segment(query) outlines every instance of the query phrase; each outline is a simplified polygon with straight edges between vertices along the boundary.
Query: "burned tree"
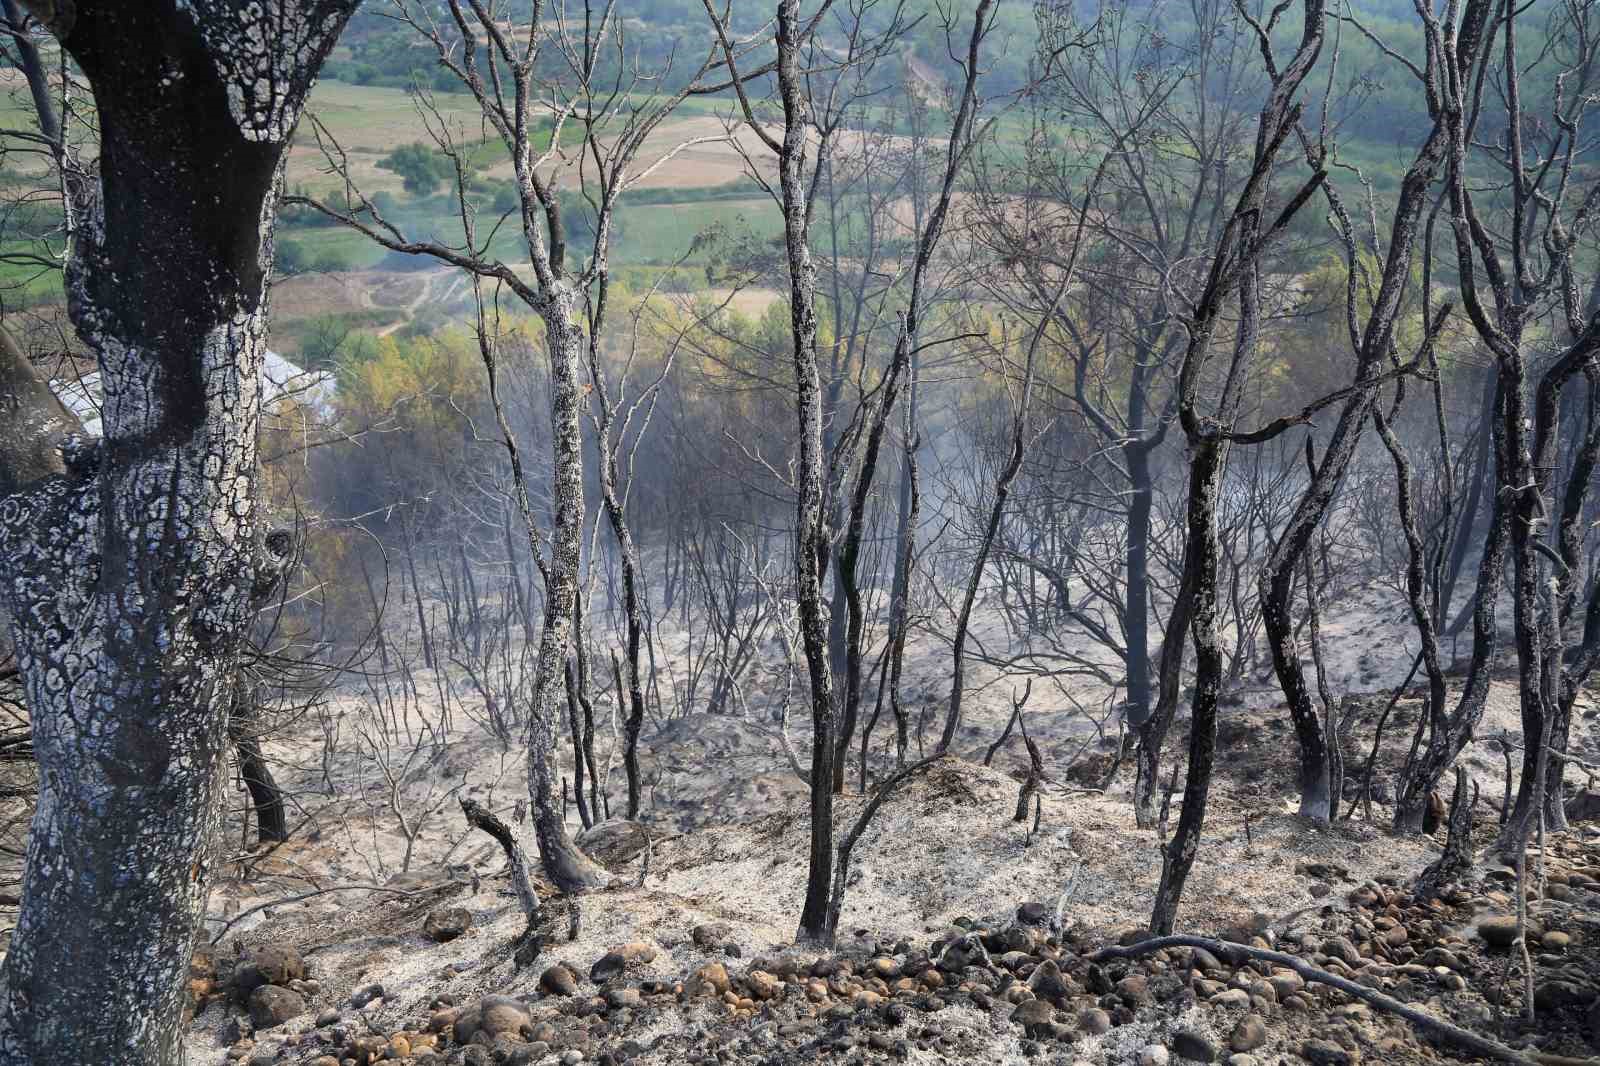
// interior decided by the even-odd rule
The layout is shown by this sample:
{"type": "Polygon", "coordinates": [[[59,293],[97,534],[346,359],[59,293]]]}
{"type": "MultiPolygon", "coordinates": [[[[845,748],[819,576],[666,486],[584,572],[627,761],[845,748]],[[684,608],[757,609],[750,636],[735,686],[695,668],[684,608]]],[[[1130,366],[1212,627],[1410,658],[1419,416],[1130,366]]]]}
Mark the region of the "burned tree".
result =
{"type": "MultiPolygon", "coordinates": [[[[1216,626],[1218,548],[1216,522],[1218,488],[1229,448],[1235,443],[1258,443],[1305,421],[1311,412],[1278,420],[1251,434],[1234,430],[1244,373],[1254,352],[1260,318],[1260,256],[1327,177],[1320,160],[1310,179],[1298,187],[1274,216],[1267,217],[1269,186],[1274,164],[1300,118],[1299,90],[1322,52],[1326,15],[1322,0],[1305,0],[1302,34],[1291,57],[1280,69],[1273,60],[1270,34],[1274,23],[1253,24],[1273,82],[1260,113],[1251,167],[1217,242],[1206,285],[1186,322],[1188,338],[1178,377],[1178,420],[1189,446],[1189,476],[1183,582],[1194,592],[1189,628],[1197,660],[1190,724],[1189,760],[1180,817],[1173,838],[1164,845],[1162,871],[1149,928],[1158,937],[1172,933],[1187,876],[1196,857],[1204,820],[1215,753],[1217,712],[1224,667],[1216,626]],[[1213,340],[1225,306],[1236,294],[1240,316],[1220,394],[1210,411],[1202,407],[1201,387],[1213,340]]],[[[1283,4],[1274,10],[1273,21],[1288,9],[1283,4]]]]}
{"type": "MultiPolygon", "coordinates": [[[[1300,813],[1327,824],[1337,813],[1340,800],[1333,769],[1338,762],[1335,734],[1318,711],[1296,647],[1296,628],[1290,609],[1296,584],[1309,560],[1308,551],[1345,477],[1369,417],[1383,418],[1376,408],[1381,370],[1397,353],[1396,335],[1412,280],[1413,264],[1423,216],[1430,203],[1429,191],[1447,157],[1444,119],[1436,109],[1434,124],[1403,178],[1377,278],[1363,277],[1357,251],[1357,237],[1349,214],[1331,184],[1324,187],[1332,221],[1344,246],[1346,261],[1345,325],[1354,359],[1351,373],[1352,387],[1318,461],[1312,461],[1309,449],[1307,486],[1258,577],[1262,616],[1275,670],[1290,711],[1300,749],[1300,813]],[[1370,310],[1362,323],[1358,295],[1364,289],[1370,297],[1370,310]]],[[[1423,353],[1429,352],[1449,312],[1446,307],[1431,315],[1425,307],[1423,353]]],[[[1371,237],[1376,250],[1379,238],[1375,232],[1371,237]]]]}
{"type": "MultiPolygon", "coordinates": [[[[1562,486],[1557,453],[1562,440],[1563,394],[1581,373],[1592,377],[1600,359],[1600,316],[1577,282],[1579,240],[1591,232],[1600,183],[1591,183],[1576,208],[1578,152],[1600,62],[1594,12],[1589,5],[1562,5],[1552,55],[1557,68],[1546,122],[1534,124],[1521,94],[1526,62],[1518,42],[1528,16],[1522,9],[1478,14],[1478,24],[1462,31],[1486,42],[1426,86],[1430,101],[1447,115],[1449,166],[1446,177],[1446,201],[1463,306],[1476,333],[1494,357],[1498,391],[1494,436],[1494,520],[1505,523],[1512,571],[1512,599],[1525,758],[1516,803],[1500,834],[1503,849],[1519,850],[1542,817],[1555,828],[1564,825],[1560,758],[1576,693],[1600,659],[1600,633],[1588,625],[1569,655],[1565,639],[1578,605],[1576,573],[1583,537],[1578,524],[1590,492],[1599,439],[1590,428],[1562,486]],[[1491,204],[1474,193],[1467,171],[1479,159],[1506,172],[1509,219],[1485,217],[1491,204]],[[1541,357],[1534,323],[1547,315],[1566,336],[1541,357]],[[1505,132],[1491,145],[1472,131],[1491,120],[1505,132]],[[1500,92],[1492,98],[1472,88],[1490,76],[1499,80],[1500,92]],[[1485,110],[1485,100],[1498,100],[1499,115],[1485,110]],[[1488,44],[1498,35],[1502,44],[1497,54],[1488,44]]],[[[1419,8],[1430,52],[1451,57],[1456,27],[1419,8]]],[[[1445,767],[1435,758],[1424,768],[1437,779],[1445,767]]]]}
{"type": "MultiPolygon", "coordinates": [[[[625,437],[632,411],[649,409],[650,388],[627,403],[599,364],[608,303],[610,238],[620,195],[695,140],[676,145],[647,163],[639,160],[646,141],[688,96],[728,87],[724,75],[739,78],[731,60],[721,63],[715,43],[678,91],[657,99],[654,80],[620,62],[612,75],[599,62],[602,51],[625,56],[626,21],[609,5],[584,25],[581,48],[573,50],[557,17],[536,5],[522,28],[509,29],[496,11],[468,0],[451,0],[442,16],[430,6],[397,0],[394,13],[425,39],[440,66],[468,90],[513,166],[517,205],[499,221],[515,220],[533,277],[531,283],[490,249],[500,223],[479,229],[479,206],[470,195],[467,147],[436,111],[429,124],[438,148],[454,165],[462,244],[410,239],[354,186],[343,150],[319,127],[325,153],[347,186],[342,204],[302,201],[395,252],[430,257],[470,274],[478,308],[477,333],[493,406],[512,473],[512,492],[530,552],[540,564],[545,588],[543,628],[528,637],[538,648],[527,736],[529,786],[542,862],[551,879],[568,891],[600,887],[606,874],[572,842],[563,822],[555,736],[566,707],[566,663],[574,643],[586,639],[575,618],[579,592],[585,509],[582,422],[587,409],[600,436],[602,502],[619,548],[624,576],[624,657],[630,731],[644,711],[640,653],[646,637],[644,579],[626,510],[625,437]],[[541,320],[550,369],[551,505],[548,558],[520,450],[500,393],[500,293],[506,293],[541,320]],[[568,243],[578,221],[562,196],[564,135],[578,133],[589,238],[583,246],[568,243]],[[547,131],[548,147],[535,148],[547,131]]],[[[637,810],[637,774],[631,774],[630,810],[637,810]]]]}
{"type": "Polygon", "coordinates": [[[265,538],[256,513],[255,452],[272,236],[285,149],[313,80],[354,4],[348,0],[314,0],[271,7],[215,1],[191,4],[31,4],[85,74],[94,92],[101,135],[98,170],[64,173],[71,243],[67,280],[73,324],[97,358],[104,385],[104,440],[66,448],[64,469],[12,486],[0,500],[0,565],[41,768],[40,810],[30,840],[21,914],[5,964],[6,998],[0,1010],[0,1062],[35,1062],[67,1056],[79,1062],[166,1063],[182,1061],[180,1028],[187,962],[210,885],[208,850],[220,810],[232,668],[256,601],[276,583],[288,538],[265,538]]]}

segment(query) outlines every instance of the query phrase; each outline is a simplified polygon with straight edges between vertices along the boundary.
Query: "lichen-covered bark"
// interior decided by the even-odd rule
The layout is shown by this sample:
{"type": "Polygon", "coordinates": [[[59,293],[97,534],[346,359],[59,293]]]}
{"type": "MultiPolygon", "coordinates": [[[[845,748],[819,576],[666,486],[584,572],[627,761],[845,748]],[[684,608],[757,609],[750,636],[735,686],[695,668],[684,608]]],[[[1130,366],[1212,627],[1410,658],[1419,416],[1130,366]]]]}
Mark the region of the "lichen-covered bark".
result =
{"type": "Polygon", "coordinates": [[[545,871],[564,892],[604,886],[607,874],[573,843],[563,821],[556,747],[556,723],[561,720],[565,695],[565,667],[576,605],[584,516],[580,373],[584,334],[576,324],[577,294],[568,283],[553,280],[548,286],[542,311],[551,366],[552,443],[553,448],[552,497],[554,508],[547,573],[544,623],[538,646],[533,702],[527,737],[527,767],[535,833],[545,871]]]}
{"type": "Polygon", "coordinates": [[[183,1059],[180,1025],[188,960],[211,881],[207,852],[220,817],[231,670],[256,598],[275,581],[285,542],[261,536],[255,504],[255,452],[273,219],[285,142],[316,71],[354,5],[350,0],[228,4],[220,0],[127,5],[87,1],[50,7],[52,27],[90,80],[100,124],[99,182],[79,185],[67,278],[72,323],[98,360],[104,388],[104,441],[68,449],[66,468],[0,497],[0,574],[32,715],[41,781],[18,922],[5,963],[0,1019],[0,1063],[178,1063],[183,1059]]]}

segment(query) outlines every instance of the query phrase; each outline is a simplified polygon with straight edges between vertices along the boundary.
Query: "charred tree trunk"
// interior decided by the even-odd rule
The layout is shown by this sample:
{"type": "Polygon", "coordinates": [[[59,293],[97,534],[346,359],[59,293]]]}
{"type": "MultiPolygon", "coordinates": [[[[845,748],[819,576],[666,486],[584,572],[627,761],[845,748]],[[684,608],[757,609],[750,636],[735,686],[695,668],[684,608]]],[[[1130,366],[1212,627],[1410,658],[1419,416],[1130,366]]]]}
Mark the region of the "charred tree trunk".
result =
{"type": "Polygon", "coordinates": [[[27,855],[20,915],[4,965],[5,1000],[0,1007],[0,1063],[181,1064],[186,968],[212,879],[210,850],[222,807],[232,672],[255,605],[277,581],[290,539],[263,535],[256,512],[255,462],[271,239],[284,153],[310,85],[354,5],[346,0],[301,3],[267,13],[255,4],[81,3],[36,5],[94,89],[100,141],[99,174],[69,173],[69,311],[103,376],[104,441],[69,454],[64,472],[8,483],[0,497],[0,569],[33,723],[41,795],[27,855]]]}
{"type": "MultiPolygon", "coordinates": [[[[1448,768],[1471,739],[1485,707],[1489,689],[1489,669],[1498,641],[1495,615],[1504,568],[1507,510],[1497,501],[1491,504],[1491,515],[1480,562],[1473,608],[1473,643],[1466,681],[1452,713],[1444,710],[1445,691],[1442,660],[1435,646],[1436,664],[1429,667],[1429,701],[1424,713],[1432,718],[1427,745],[1408,758],[1398,785],[1393,831],[1404,834],[1421,834],[1430,798],[1448,768]]],[[[1408,595],[1424,646],[1423,659],[1427,657],[1430,635],[1435,628],[1426,604],[1420,604],[1412,587],[1421,576],[1409,573],[1419,565],[1414,556],[1408,566],[1408,595]]],[[[1411,509],[1407,466],[1396,457],[1403,528],[1411,509]]],[[[1486,425],[1485,432],[1498,439],[1502,432],[1498,425],[1491,431],[1486,425]]],[[[1380,427],[1387,446],[1393,436],[1380,427]]],[[[1407,530],[1408,544],[1414,531],[1407,530]]]]}
{"type": "MultiPolygon", "coordinates": [[[[1174,837],[1163,846],[1163,863],[1150,923],[1152,934],[1167,935],[1173,929],[1186,881],[1197,853],[1205,816],[1214,757],[1217,711],[1225,664],[1216,628],[1218,545],[1216,514],[1220,483],[1230,447],[1236,441],[1259,443],[1308,418],[1280,419],[1251,434],[1234,433],[1240,393],[1255,348],[1260,317],[1259,260],[1263,247],[1279,234],[1327,176],[1320,166],[1283,206],[1269,226],[1262,221],[1266,186],[1277,155],[1300,113],[1295,97],[1320,54],[1327,15],[1321,0],[1305,0],[1303,33],[1289,62],[1271,70],[1272,88],[1260,112],[1251,171],[1242,187],[1215,251],[1206,283],[1188,325],[1188,341],[1177,379],[1177,413],[1190,453],[1183,582],[1194,595],[1190,631],[1196,654],[1196,673],[1191,711],[1189,760],[1182,810],[1174,837]],[[1200,383],[1218,319],[1231,292],[1238,291],[1239,316],[1231,359],[1213,418],[1200,414],[1200,383]]],[[[1271,42],[1261,33],[1259,42],[1270,63],[1271,42]]]]}
{"type": "Polygon", "coordinates": [[[797,936],[801,941],[826,943],[828,939],[828,903],[833,880],[833,799],[835,710],[826,607],[821,587],[822,569],[831,543],[824,524],[822,399],[817,357],[816,268],[809,245],[810,203],[805,172],[808,106],[800,55],[805,30],[797,0],[780,0],[777,10],[777,77],[785,119],[782,143],[777,148],[790,292],[791,337],[798,439],[795,559],[799,625],[808,671],[813,728],[810,779],[810,845],[807,887],[797,936]]]}
{"type": "Polygon", "coordinates": [[[1196,597],[1196,591],[1189,569],[1185,566],[1168,620],[1160,656],[1158,697],[1149,717],[1142,722],[1136,723],[1138,740],[1134,801],[1136,823],[1139,828],[1150,829],[1157,825],[1160,791],[1159,768],[1160,755],[1175,714],[1181,692],[1182,674],[1187,646],[1185,637],[1191,625],[1196,597]]]}
{"type": "MultiPolygon", "coordinates": [[[[1044,773],[1042,756],[1035,742],[1024,731],[1023,736],[1029,759],[1029,768],[1025,779],[1020,788],[1013,818],[1013,822],[1019,823],[1027,821],[1031,804],[1044,779],[1044,773]]],[[[1017,716],[1020,721],[1020,707],[1017,712],[1017,716]]]]}
{"type": "Polygon", "coordinates": [[[256,820],[258,843],[281,842],[289,839],[284,800],[268,763],[261,752],[259,737],[248,734],[235,738],[235,747],[239,760],[241,777],[250,796],[256,820]]]}
{"type": "Polygon", "coordinates": [[[1172,839],[1163,846],[1162,872],[1148,929],[1155,935],[1172,934],[1186,880],[1198,851],[1214,761],[1217,713],[1224,668],[1223,657],[1216,630],[1217,568],[1216,500],[1228,448],[1224,439],[1191,436],[1188,523],[1185,552],[1185,581],[1195,589],[1190,630],[1197,658],[1191,716],[1187,774],[1178,824],[1172,839]]]}
{"type": "Polygon", "coordinates": [[[1326,824],[1337,815],[1340,799],[1332,774],[1332,760],[1323,719],[1318,715],[1295,642],[1295,624],[1290,612],[1295,584],[1305,555],[1343,480],[1379,393],[1377,371],[1393,351],[1396,327],[1410,276],[1421,216],[1430,199],[1428,192],[1445,159],[1448,142],[1443,119],[1436,116],[1435,124],[1405,176],[1391,229],[1387,255],[1371,311],[1363,329],[1356,333],[1356,236],[1341,203],[1330,189],[1327,194],[1342,225],[1348,261],[1347,314],[1355,358],[1351,389],[1319,463],[1311,463],[1308,485],[1258,577],[1262,620],[1274,665],[1300,744],[1300,814],[1326,824]]]}
{"type": "Polygon", "coordinates": [[[469,825],[486,833],[500,844],[505,853],[513,887],[527,922],[526,935],[536,930],[541,914],[541,904],[533,882],[531,865],[514,829],[481,804],[471,798],[463,798],[458,801],[469,825]]]}
{"type": "Polygon", "coordinates": [[[952,644],[952,673],[951,690],[944,728],[936,749],[937,754],[947,752],[956,739],[962,720],[964,692],[965,643],[985,567],[993,548],[1012,485],[1021,469],[1027,442],[1027,411],[1033,382],[1032,367],[1036,342],[1030,349],[1026,374],[1019,403],[1013,417],[1013,427],[1007,461],[999,473],[983,537],[971,569],[952,644]]]}
{"type": "Polygon", "coordinates": [[[545,293],[541,308],[549,348],[553,447],[552,498],[554,511],[547,574],[544,620],[538,644],[532,711],[528,727],[528,775],[533,821],[543,867],[553,883],[567,893],[605,886],[607,873],[582,852],[568,834],[563,815],[556,747],[556,726],[562,716],[567,655],[573,639],[584,517],[582,441],[580,428],[582,335],[577,322],[577,295],[566,281],[553,280],[545,293]]]}
{"type": "Polygon", "coordinates": [[[920,491],[917,453],[920,446],[920,436],[917,429],[917,359],[913,352],[909,368],[907,403],[903,445],[895,566],[889,609],[888,628],[889,660],[888,696],[895,721],[896,766],[904,766],[909,744],[909,717],[901,701],[901,686],[906,638],[909,625],[912,570],[915,554],[915,540],[920,508],[920,491]]]}
{"type": "Polygon", "coordinates": [[[1475,859],[1472,841],[1473,816],[1478,796],[1476,784],[1472,785],[1469,796],[1468,776],[1464,768],[1457,766],[1455,770],[1455,786],[1449,813],[1446,845],[1440,857],[1420,874],[1417,883],[1419,895],[1429,896],[1445,885],[1462,879],[1472,869],[1475,859]]]}
{"type": "Polygon", "coordinates": [[[574,769],[572,793],[580,822],[584,829],[592,828],[597,818],[591,816],[588,799],[585,792],[586,772],[585,731],[578,693],[578,681],[570,660],[564,669],[564,681],[569,731],[573,749],[574,769]]]}
{"type": "MultiPolygon", "coordinates": [[[[1566,823],[1559,772],[1564,766],[1552,752],[1565,742],[1572,701],[1587,675],[1589,657],[1583,649],[1568,664],[1564,649],[1564,630],[1574,608],[1580,536],[1577,528],[1592,488],[1592,474],[1600,454],[1600,435],[1591,421],[1564,493],[1560,513],[1552,517],[1547,500],[1553,498],[1563,389],[1580,370],[1595,382],[1600,354],[1600,315],[1596,315],[1538,380],[1531,406],[1507,404],[1506,431],[1526,451],[1514,470],[1518,480],[1527,477],[1519,491],[1502,482],[1501,495],[1514,497],[1511,539],[1515,564],[1514,600],[1525,755],[1516,803],[1501,835],[1502,848],[1528,839],[1542,809],[1547,828],[1564,828],[1566,823]],[[1542,542],[1547,530],[1558,543],[1555,549],[1542,542]]],[[[1502,363],[1507,374],[1527,376],[1519,357],[1502,363]]]]}
{"type": "MultiPolygon", "coordinates": [[[[1142,724],[1151,714],[1151,666],[1149,652],[1149,542],[1154,490],[1150,459],[1151,445],[1140,440],[1124,449],[1130,493],[1126,524],[1127,540],[1125,560],[1127,569],[1126,617],[1127,693],[1131,720],[1142,724]]],[[[1131,430],[1137,435],[1141,423],[1134,419],[1131,430]]],[[[1141,415],[1144,406],[1141,400],[1135,409],[1141,415]]],[[[1159,753],[1159,740],[1154,751],[1159,753]]]]}
{"type": "Polygon", "coordinates": [[[282,793],[261,750],[257,722],[258,718],[253,686],[245,679],[236,680],[229,719],[229,735],[238,757],[240,776],[250,796],[256,820],[258,843],[280,842],[288,839],[285,804],[282,793]]]}
{"type": "MultiPolygon", "coordinates": [[[[644,718],[644,703],[641,691],[636,698],[630,691],[627,717],[624,723],[624,747],[623,758],[628,790],[628,818],[635,820],[639,818],[642,801],[642,782],[638,751],[644,718]]],[[[621,667],[613,653],[612,662],[619,698],[623,692],[623,677],[621,667]]]]}
{"type": "MultiPolygon", "coordinates": [[[[625,734],[624,767],[628,782],[628,819],[639,818],[642,793],[638,761],[638,741],[646,713],[641,657],[645,642],[649,639],[645,615],[648,598],[648,589],[637,546],[627,514],[626,498],[617,451],[622,442],[613,440],[616,411],[601,365],[597,327],[590,336],[589,359],[591,382],[599,408],[596,429],[599,479],[602,503],[618,549],[623,590],[625,686],[626,703],[622,707],[625,734]]],[[[610,283],[602,273],[595,317],[602,319],[610,283]]],[[[624,695],[623,674],[613,653],[613,668],[617,675],[619,696],[624,695]]]]}
{"type": "MultiPolygon", "coordinates": [[[[1578,600],[1578,581],[1586,532],[1583,521],[1600,458],[1600,363],[1591,360],[1584,368],[1588,392],[1585,432],[1568,478],[1556,531],[1558,552],[1565,570],[1557,609],[1558,625],[1563,633],[1574,621],[1578,600]]],[[[1577,646],[1562,656],[1563,664],[1556,704],[1556,718],[1551,731],[1551,754],[1546,784],[1548,829],[1567,827],[1562,785],[1566,766],[1565,752],[1569,741],[1572,711],[1577,696],[1588,676],[1587,658],[1600,644],[1600,631],[1594,624],[1600,617],[1593,608],[1600,604],[1600,580],[1595,581],[1595,595],[1586,614],[1577,646]]],[[[1591,297],[1590,308],[1597,304],[1591,297]]]]}

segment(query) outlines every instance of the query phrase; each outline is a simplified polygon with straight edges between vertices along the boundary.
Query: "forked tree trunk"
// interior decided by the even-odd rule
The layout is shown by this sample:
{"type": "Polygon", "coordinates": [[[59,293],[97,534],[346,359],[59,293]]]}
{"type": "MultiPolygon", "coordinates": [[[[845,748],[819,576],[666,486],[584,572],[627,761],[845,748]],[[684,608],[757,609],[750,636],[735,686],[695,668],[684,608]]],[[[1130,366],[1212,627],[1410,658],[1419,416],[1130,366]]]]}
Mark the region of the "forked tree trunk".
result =
{"type": "MultiPolygon", "coordinates": [[[[1425,748],[1408,759],[1397,788],[1397,798],[1393,829],[1398,834],[1421,834],[1430,798],[1452,763],[1471,740],[1486,704],[1490,680],[1490,667],[1499,640],[1495,617],[1504,571],[1508,509],[1497,500],[1491,504],[1491,516],[1480,561],[1473,604],[1473,644],[1466,680],[1452,712],[1445,714],[1442,702],[1444,695],[1442,664],[1436,677],[1430,668],[1430,693],[1427,711],[1434,719],[1425,748]]],[[[1484,433],[1499,440],[1502,429],[1485,425],[1484,433]]],[[[1409,497],[1408,487],[1402,483],[1403,504],[1409,497]]],[[[1428,634],[1419,622],[1426,652],[1428,634]]],[[[1398,477],[1406,476],[1397,459],[1398,477]]],[[[1416,617],[1417,601],[1413,593],[1413,613],[1416,617]]]]}
{"type": "Polygon", "coordinates": [[[348,0],[278,5],[81,2],[37,5],[93,87],[100,139],[99,176],[68,175],[72,245],[67,277],[70,315],[102,373],[104,441],[69,457],[66,470],[0,496],[0,568],[33,721],[41,790],[26,861],[21,912],[4,965],[5,997],[0,1007],[0,1063],[181,1064],[186,970],[213,874],[210,852],[222,807],[232,669],[256,602],[276,581],[288,538],[263,538],[256,513],[255,466],[268,277],[281,162],[311,82],[355,3],[348,0]]]}
{"type": "MultiPolygon", "coordinates": [[[[1554,772],[1564,765],[1552,757],[1552,749],[1564,743],[1572,700],[1587,677],[1589,649],[1581,649],[1570,665],[1565,659],[1563,630],[1575,603],[1575,526],[1585,509],[1600,438],[1590,431],[1572,474],[1578,481],[1565,487],[1558,522],[1548,514],[1554,489],[1562,391],[1580,370],[1591,369],[1600,354],[1600,321],[1592,323],[1538,379],[1531,402],[1506,403],[1506,433],[1522,452],[1521,462],[1512,465],[1513,478],[1525,488],[1515,492],[1511,536],[1514,571],[1513,596],[1524,745],[1523,766],[1515,805],[1498,842],[1503,851],[1529,839],[1543,809],[1546,828],[1565,828],[1561,779],[1554,772]],[[1544,530],[1553,527],[1559,551],[1541,543],[1544,530]]],[[[1513,380],[1526,381],[1529,376],[1520,353],[1501,362],[1509,397],[1513,380]]],[[[1502,475],[1502,497],[1513,494],[1502,475]]]]}
{"type": "MultiPolygon", "coordinates": [[[[1388,250],[1370,314],[1359,336],[1350,337],[1356,351],[1351,393],[1344,403],[1320,463],[1311,465],[1307,487],[1258,577],[1262,621],[1276,673],[1288,706],[1300,748],[1300,815],[1328,824],[1337,814],[1340,798],[1332,767],[1337,755],[1329,749],[1326,724],[1316,711],[1313,695],[1300,660],[1290,608],[1302,561],[1345,476],[1378,395],[1377,372],[1394,348],[1395,330],[1410,277],[1421,215],[1432,199],[1427,192],[1445,160],[1448,141],[1442,117],[1438,119],[1405,176],[1390,233],[1388,250]]],[[[1357,268],[1353,238],[1346,228],[1350,280],[1350,329],[1354,335],[1354,279],[1357,268]]],[[[1349,227],[1341,205],[1334,199],[1334,207],[1349,227]]]]}
{"type": "MultiPolygon", "coordinates": [[[[1272,72],[1272,88],[1261,110],[1251,172],[1240,192],[1214,256],[1206,284],[1187,327],[1189,336],[1177,383],[1177,411],[1190,453],[1183,583],[1194,594],[1190,627],[1196,655],[1196,672],[1191,710],[1189,762],[1182,809],[1174,837],[1163,845],[1163,863],[1149,928],[1157,936],[1173,930],[1186,881],[1196,857],[1204,822],[1215,749],[1216,717],[1225,666],[1216,627],[1218,544],[1216,518],[1219,485],[1233,440],[1266,441],[1296,422],[1282,419],[1253,434],[1237,437],[1233,431],[1242,386],[1256,345],[1260,317],[1259,258],[1263,246],[1280,233],[1327,175],[1320,167],[1281,209],[1269,229],[1260,228],[1267,181],[1278,152],[1300,112],[1294,99],[1320,54],[1327,14],[1321,0],[1305,0],[1303,34],[1290,61],[1272,72]],[[1201,415],[1198,402],[1200,383],[1216,324],[1231,291],[1238,292],[1239,310],[1232,355],[1213,417],[1201,415]]],[[[1263,38],[1262,49],[1270,53],[1270,43],[1263,38]]],[[[1168,643],[1180,635],[1168,630],[1168,643]]]]}

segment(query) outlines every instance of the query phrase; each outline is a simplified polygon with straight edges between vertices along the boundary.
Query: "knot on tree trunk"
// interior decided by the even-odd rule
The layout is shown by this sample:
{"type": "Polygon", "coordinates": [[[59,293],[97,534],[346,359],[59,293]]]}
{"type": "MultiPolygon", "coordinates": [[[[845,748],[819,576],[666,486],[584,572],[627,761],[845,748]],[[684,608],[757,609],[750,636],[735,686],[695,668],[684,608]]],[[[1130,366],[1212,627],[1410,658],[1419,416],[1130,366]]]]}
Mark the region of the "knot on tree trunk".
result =
{"type": "Polygon", "coordinates": [[[263,536],[257,556],[255,576],[252,588],[252,599],[257,605],[267,600],[281,584],[291,566],[300,553],[304,543],[293,531],[286,529],[275,529],[263,536]]]}

